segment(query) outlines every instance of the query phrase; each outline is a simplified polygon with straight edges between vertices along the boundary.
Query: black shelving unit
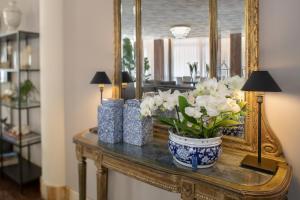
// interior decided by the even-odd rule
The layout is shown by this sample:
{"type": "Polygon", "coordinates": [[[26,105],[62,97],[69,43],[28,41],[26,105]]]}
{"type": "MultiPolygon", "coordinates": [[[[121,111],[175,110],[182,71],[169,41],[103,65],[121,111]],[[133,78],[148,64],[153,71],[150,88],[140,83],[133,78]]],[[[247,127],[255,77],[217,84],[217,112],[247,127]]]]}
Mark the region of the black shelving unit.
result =
{"type": "MultiPolygon", "coordinates": [[[[3,165],[3,157],[0,153],[0,160],[1,174],[7,176],[20,185],[21,189],[24,184],[34,181],[39,179],[41,175],[41,168],[31,162],[31,146],[41,143],[41,134],[33,131],[25,135],[22,134],[22,113],[26,112],[26,123],[29,127],[30,123],[30,109],[40,109],[40,102],[32,102],[28,101],[22,102],[19,97],[17,101],[5,101],[0,98],[0,119],[3,119],[4,116],[2,111],[3,107],[9,108],[10,112],[10,124],[14,124],[14,111],[18,112],[17,113],[18,129],[19,135],[16,137],[11,135],[5,131],[1,123],[0,130],[0,152],[3,152],[4,143],[10,143],[16,150],[18,158],[18,163],[14,165],[6,166],[3,165]],[[27,159],[24,158],[23,153],[23,148],[27,148],[27,159]]],[[[21,42],[25,40],[38,39],[39,35],[38,33],[22,31],[17,31],[17,32],[5,34],[0,35],[0,42],[12,42],[16,45],[15,53],[16,51],[15,57],[16,63],[10,68],[0,68],[0,72],[4,72],[8,74],[8,77],[16,76],[17,96],[20,97],[20,87],[22,79],[25,75],[25,80],[30,80],[30,73],[39,73],[39,68],[21,69],[21,42]]],[[[0,97],[2,97],[2,83],[0,86],[0,97]]]]}

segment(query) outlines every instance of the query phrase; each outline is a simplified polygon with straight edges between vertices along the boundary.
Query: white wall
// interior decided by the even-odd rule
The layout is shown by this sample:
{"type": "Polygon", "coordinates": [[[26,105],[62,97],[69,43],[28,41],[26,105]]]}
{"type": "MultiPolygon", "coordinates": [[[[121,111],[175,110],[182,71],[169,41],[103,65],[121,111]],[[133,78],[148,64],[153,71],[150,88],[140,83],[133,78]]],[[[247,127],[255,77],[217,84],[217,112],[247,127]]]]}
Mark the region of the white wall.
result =
{"type": "MultiPolygon", "coordinates": [[[[67,185],[77,191],[77,165],[72,137],[77,133],[96,124],[96,110],[98,103],[98,92],[97,88],[88,84],[96,70],[105,70],[111,77],[113,70],[113,18],[112,1],[98,0],[85,1],[75,0],[65,0],[65,110],[67,166],[67,185]]],[[[299,16],[300,0],[262,0],[260,9],[261,35],[261,65],[271,72],[284,91],[280,94],[267,95],[266,100],[268,118],[272,127],[282,142],[285,154],[294,169],[294,177],[289,196],[292,200],[300,196],[299,186],[300,176],[300,162],[297,153],[297,145],[299,145],[300,115],[300,87],[299,83],[300,71],[300,56],[299,41],[300,29],[298,24],[299,16]]],[[[162,199],[169,200],[180,199],[179,195],[170,193],[136,181],[114,172],[109,172],[109,200],[133,200],[162,199]]],[[[88,196],[95,200],[95,170],[92,163],[88,163],[88,196]]],[[[110,95],[110,91],[106,90],[106,96],[110,95]]]]}
{"type": "MultiPolygon", "coordinates": [[[[90,85],[89,82],[97,70],[104,70],[112,77],[114,67],[113,66],[113,1],[99,0],[92,0],[88,3],[80,0],[66,0],[65,3],[65,116],[66,134],[67,176],[67,185],[76,191],[78,187],[77,165],[74,145],[71,138],[77,133],[88,128],[96,125],[96,111],[99,100],[99,92],[97,86],[90,85]]],[[[109,199],[123,200],[146,199],[141,196],[146,193],[149,198],[155,196],[159,199],[165,197],[172,199],[173,195],[153,187],[130,179],[114,172],[109,172],[109,199]],[[113,189],[119,188],[118,193],[113,189]]],[[[88,196],[95,200],[96,190],[96,180],[94,163],[88,162],[88,178],[87,185],[88,196]]],[[[105,97],[111,96],[111,90],[105,88],[105,97]]]]}
{"type": "MultiPolygon", "coordinates": [[[[39,29],[39,0],[16,0],[18,4],[18,7],[21,9],[22,13],[22,20],[19,29],[23,30],[34,31],[38,31],[39,29]]],[[[2,14],[2,10],[7,7],[9,1],[11,0],[1,0],[0,3],[1,20],[0,21],[0,32],[6,30],[6,28],[3,22],[2,14]]]]}
{"type": "MultiPolygon", "coordinates": [[[[66,182],[66,169],[65,164],[66,160],[65,151],[65,123],[64,119],[65,115],[64,100],[65,96],[64,91],[64,28],[63,15],[64,9],[62,0],[47,0],[45,1],[41,1],[40,10],[40,23],[41,69],[41,102],[42,152],[42,180],[46,185],[55,186],[65,186],[66,182]]],[[[45,191],[43,191],[43,196],[46,196],[45,191]]]]}
{"type": "Polygon", "coordinates": [[[283,92],[279,94],[273,94],[267,95],[266,102],[266,109],[269,121],[274,131],[281,141],[286,158],[293,168],[293,180],[290,190],[289,199],[293,200],[300,199],[300,161],[299,157],[300,129],[300,43],[299,37],[300,33],[300,26],[299,24],[300,14],[299,10],[300,6],[300,0],[261,0],[260,15],[261,22],[260,31],[261,51],[260,64],[266,69],[270,71],[278,83],[282,87],[283,92]]]}
{"type": "MultiPolygon", "coordinates": [[[[65,119],[66,141],[66,153],[67,185],[73,189],[77,190],[77,162],[75,156],[75,147],[72,141],[72,137],[76,134],[88,128],[96,126],[96,112],[99,101],[99,91],[98,86],[88,84],[96,71],[106,71],[109,76],[112,77],[113,71],[113,26],[112,1],[100,0],[92,0],[88,1],[76,0],[65,0],[64,4],[65,10],[64,20],[65,28],[64,37],[65,41],[64,45],[65,61],[65,119]]],[[[93,163],[88,163],[88,195],[94,197],[96,192],[95,168],[93,163]]],[[[105,98],[111,96],[110,88],[105,88],[104,94],[105,98]]]]}

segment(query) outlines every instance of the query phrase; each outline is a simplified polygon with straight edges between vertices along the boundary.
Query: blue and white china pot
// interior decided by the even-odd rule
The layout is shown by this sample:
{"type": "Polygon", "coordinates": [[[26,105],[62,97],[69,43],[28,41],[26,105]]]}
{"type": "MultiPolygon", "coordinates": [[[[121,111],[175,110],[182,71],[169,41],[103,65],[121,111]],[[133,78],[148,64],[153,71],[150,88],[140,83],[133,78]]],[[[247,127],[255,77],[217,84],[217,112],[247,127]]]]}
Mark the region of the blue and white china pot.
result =
{"type": "Polygon", "coordinates": [[[222,141],[221,136],[205,139],[199,139],[184,137],[177,135],[173,133],[172,128],[169,131],[169,139],[168,146],[169,144],[169,149],[175,161],[181,165],[195,169],[202,168],[207,168],[213,166],[216,162],[221,154],[222,150],[221,145],[222,141]]]}

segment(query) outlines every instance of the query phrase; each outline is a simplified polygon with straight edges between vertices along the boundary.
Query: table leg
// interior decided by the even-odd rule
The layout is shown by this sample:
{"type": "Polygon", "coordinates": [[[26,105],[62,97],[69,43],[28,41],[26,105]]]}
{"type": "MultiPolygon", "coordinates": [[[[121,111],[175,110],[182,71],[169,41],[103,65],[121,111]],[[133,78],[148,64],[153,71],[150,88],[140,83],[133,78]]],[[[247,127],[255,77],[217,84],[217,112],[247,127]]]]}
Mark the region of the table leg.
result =
{"type": "Polygon", "coordinates": [[[79,200],[86,200],[86,159],[85,157],[81,157],[79,160],[78,166],[79,174],[79,200]]]}
{"type": "Polygon", "coordinates": [[[183,181],[181,185],[181,199],[184,200],[192,200],[196,199],[194,198],[195,196],[194,191],[195,193],[194,183],[189,181],[183,181]]]}
{"type": "Polygon", "coordinates": [[[97,200],[107,200],[107,191],[108,175],[108,169],[101,166],[97,168],[97,200]]]}

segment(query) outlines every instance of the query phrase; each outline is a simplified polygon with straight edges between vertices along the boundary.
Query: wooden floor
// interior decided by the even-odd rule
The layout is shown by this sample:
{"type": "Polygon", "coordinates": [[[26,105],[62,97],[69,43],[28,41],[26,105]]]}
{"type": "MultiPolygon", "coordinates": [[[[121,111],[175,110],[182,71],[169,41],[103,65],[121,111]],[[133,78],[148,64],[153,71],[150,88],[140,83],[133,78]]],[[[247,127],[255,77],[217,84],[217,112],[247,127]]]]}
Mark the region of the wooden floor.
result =
{"type": "Polygon", "coordinates": [[[13,182],[8,179],[4,177],[2,179],[0,176],[0,200],[41,200],[41,196],[39,190],[39,183],[37,182],[26,185],[23,190],[23,194],[21,194],[19,186],[13,182]]]}

